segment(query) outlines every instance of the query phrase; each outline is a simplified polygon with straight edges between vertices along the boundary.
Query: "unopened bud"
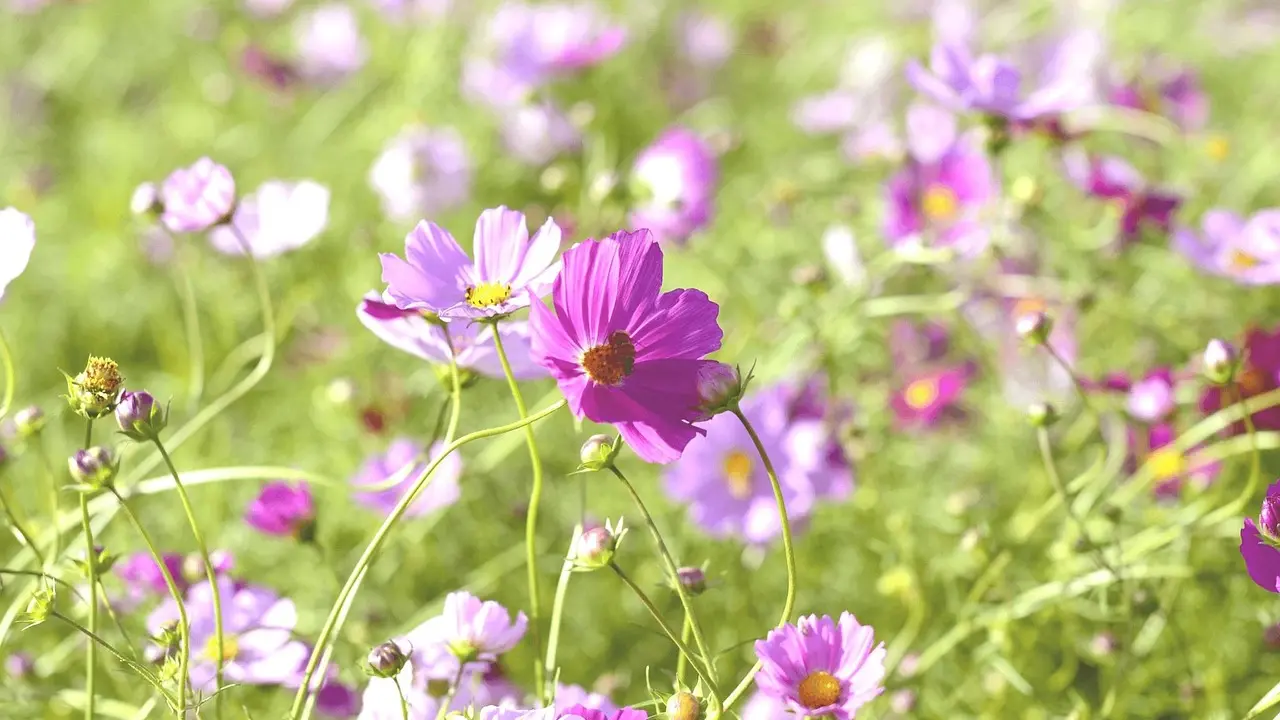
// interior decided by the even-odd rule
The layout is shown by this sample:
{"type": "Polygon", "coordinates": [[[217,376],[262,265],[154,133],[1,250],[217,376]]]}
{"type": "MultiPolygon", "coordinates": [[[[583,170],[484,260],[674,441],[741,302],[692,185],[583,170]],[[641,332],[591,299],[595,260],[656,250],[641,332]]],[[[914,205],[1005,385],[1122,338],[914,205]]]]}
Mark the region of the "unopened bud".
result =
{"type": "Polygon", "coordinates": [[[33,437],[39,434],[46,424],[46,417],[44,412],[39,406],[30,406],[19,410],[14,415],[14,426],[19,436],[26,438],[33,437]]]}
{"type": "Polygon", "coordinates": [[[1037,402],[1028,407],[1028,419],[1032,426],[1038,428],[1046,428],[1056,423],[1059,417],[1055,407],[1047,402],[1037,402]]]}
{"type": "Polygon", "coordinates": [[[129,391],[125,390],[121,395],[115,410],[115,416],[122,433],[131,439],[141,442],[156,439],[167,424],[167,409],[160,407],[154,397],[147,391],[129,391]]]}
{"type": "Polygon", "coordinates": [[[746,384],[735,367],[719,362],[710,362],[702,366],[698,372],[697,386],[699,397],[699,421],[709,420],[716,415],[733,409],[744,393],[746,384]]]}
{"type": "Polygon", "coordinates": [[[1020,315],[1015,322],[1015,330],[1018,336],[1027,344],[1033,346],[1043,345],[1048,340],[1053,324],[1051,319],[1043,312],[1036,311],[1020,315]]]}
{"type": "Polygon", "coordinates": [[[575,539],[569,554],[568,561],[575,571],[587,572],[607,567],[612,561],[622,537],[627,532],[621,517],[615,527],[608,519],[603,527],[597,526],[581,532],[575,539]]]}
{"type": "Polygon", "coordinates": [[[71,476],[81,485],[81,490],[99,490],[111,486],[117,469],[114,456],[110,449],[102,446],[96,446],[86,449],[78,450],[68,461],[68,465],[71,476]]]}
{"type": "Polygon", "coordinates": [[[582,446],[580,450],[580,459],[581,463],[580,470],[601,470],[610,467],[621,448],[621,443],[615,439],[603,434],[599,434],[590,437],[582,446]]]}
{"type": "Polygon", "coordinates": [[[384,678],[394,678],[400,673],[408,659],[406,652],[394,641],[387,641],[373,648],[368,655],[366,671],[372,676],[384,678]]]}
{"type": "Polygon", "coordinates": [[[680,691],[670,697],[666,707],[667,717],[671,720],[702,720],[702,705],[698,698],[690,692],[680,691]]]}
{"type": "Polygon", "coordinates": [[[1239,368],[1239,358],[1236,349],[1229,343],[1220,339],[1212,339],[1207,344],[1203,354],[1203,371],[1206,377],[1212,382],[1219,385],[1227,385],[1233,381],[1239,368]]]}
{"type": "Polygon", "coordinates": [[[682,567],[677,569],[676,574],[676,580],[685,591],[692,596],[696,596],[701,594],[707,590],[707,580],[705,572],[701,568],[695,567],[682,567]]]}
{"type": "Polygon", "coordinates": [[[55,599],[54,591],[51,585],[47,585],[38,588],[32,595],[21,618],[28,627],[38,625],[46,621],[53,611],[55,599]]]}

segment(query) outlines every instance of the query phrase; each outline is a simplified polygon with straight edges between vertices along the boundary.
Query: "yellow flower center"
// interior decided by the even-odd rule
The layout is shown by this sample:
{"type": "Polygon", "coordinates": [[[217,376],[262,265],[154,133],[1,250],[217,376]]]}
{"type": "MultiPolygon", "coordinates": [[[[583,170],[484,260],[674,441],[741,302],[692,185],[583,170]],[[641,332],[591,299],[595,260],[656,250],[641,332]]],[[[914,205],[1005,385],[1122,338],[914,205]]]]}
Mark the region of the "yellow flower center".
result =
{"type": "Polygon", "coordinates": [[[921,209],[927,219],[934,222],[951,220],[955,217],[959,208],[957,197],[951,189],[945,186],[935,184],[927,188],[923,194],[921,202],[921,209]]]}
{"type": "Polygon", "coordinates": [[[465,292],[465,299],[467,303],[476,308],[487,308],[503,303],[511,297],[511,285],[493,282],[485,282],[467,288],[465,292]]]}
{"type": "Polygon", "coordinates": [[[910,408],[917,410],[922,410],[933,404],[937,399],[939,395],[938,383],[934,378],[916,380],[910,383],[903,392],[903,399],[910,408]]]}
{"type": "Polygon", "coordinates": [[[1228,139],[1220,135],[1215,135],[1206,142],[1206,151],[1208,155],[1212,160],[1219,161],[1225,160],[1230,152],[1230,143],[1228,139]]]}
{"type": "Polygon", "coordinates": [[[609,337],[607,343],[590,348],[583,353],[580,362],[590,379],[600,384],[611,386],[616,386],[632,373],[634,369],[636,350],[628,334],[624,331],[615,331],[609,337]]]}
{"type": "Polygon", "coordinates": [[[752,462],[750,456],[740,450],[733,450],[724,457],[722,468],[724,476],[732,497],[741,500],[751,496],[751,484],[752,462]]]}
{"type": "MultiPolygon", "coordinates": [[[[224,636],[222,643],[222,659],[223,663],[231,662],[236,658],[239,649],[237,639],[233,636],[224,636]]],[[[216,661],[218,658],[218,639],[216,635],[208,639],[204,654],[210,659],[216,661]]]]}
{"type": "Polygon", "coordinates": [[[1233,249],[1230,253],[1228,260],[1229,266],[1235,270],[1247,270],[1257,266],[1261,263],[1256,257],[1239,249],[1233,249]]]}
{"type": "Polygon", "coordinates": [[[834,704],[840,699],[841,687],[839,680],[829,673],[824,671],[815,671],[804,678],[799,685],[799,699],[801,704],[809,709],[816,709],[826,707],[834,704]]]}
{"type": "Polygon", "coordinates": [[[1186,462],[1184,456],[1175,448],[1171,446],[1166,446],[1155,450],[1150,454],[1147,461],[1155,478],[1159,481],[1171,480],[1182,475],[1186,469],[1186,462]]]}

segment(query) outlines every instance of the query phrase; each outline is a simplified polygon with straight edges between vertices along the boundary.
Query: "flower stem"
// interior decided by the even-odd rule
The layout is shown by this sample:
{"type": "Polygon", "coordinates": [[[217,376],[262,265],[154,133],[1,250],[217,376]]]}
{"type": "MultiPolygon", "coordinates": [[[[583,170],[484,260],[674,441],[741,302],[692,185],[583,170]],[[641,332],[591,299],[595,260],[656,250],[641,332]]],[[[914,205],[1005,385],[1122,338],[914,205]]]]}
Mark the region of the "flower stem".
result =
{"type": "Polygon", "coordinates": [[[182,593],[151,536],[124,497],[114,487],[110,489],[128,518],[140,535],[150,554],[152,559],[160,570],[168,591],[175,602],[179,619],[178,628],[181,641],[181,652],[178,682],[180,700],[183,708],[186,707],[188,672],[190,653],[190,626],[182,593]]]}
{"type": "MultiPolygon", "coordinates": [[[[572,573],[572,563],[566,561],[563,566],[558,580],[552,608],[546,655],[545,666],[550,699],[544,702],[549,703],[554,700],[554,686],[557,672],[556,668],[558,645],[562,622],[563,611],[569,583],[572,573]]],[[[574,537],[581,533],[581,525],[575,530],[574,537]]]]}
{"type": "Polygon", "coordinates": [[[1109,572],[1115,577],[1120,578],[1117,572],[1108,562],[1102,549],[1095,544],[1085,524],[1084,519],[1075,512],[1073,501],[1057,470],[1048,433],[1046,429],[1042,427],[1037,429],[1038,442],[1041,456],[1045,467],[1055,491],[1064,505],[1067,515],[1075,526],[1080,536],[1101,567],[1109,572]]]}
{"type": "MultiPolygon", "coordinates": [[[[540,597],[537,568],[536,535],[539,505],[541,500],[543,482],[541,462],[532,425],[526,425],[524,431],[532,468],[532,486],[526,518],[526,528],[525,537],[527,576],[529,596],[529,624],[533,641],[534,663],[534,683],[544,703],[550,703],[542,657],[542,639],[540,621],[540,597]]],[[[528,416],[526,405],[513,372],[499,332],[498,323],[490,324],[496,350],[509,386],[520,420],[528,416]]]]}
{"type": "MultiPolygon", "coordinates": [[[[22,540],[23,544],[31,548],[40,568],[44,569],[46,565],[44,554],[40,550],[30,534],[25,528],[13,511],[3,490],[0,490],[0,508],[22,540]]],[[[54,514],[55,522],[57,516],[54,514]]]]}
{"type": "Polygon", "coordinates": [[[370,540],[339,594],[315,643],[315,648],[309,660],[288,717],[293,720],[306,716],[303,707],[309,692],[311,678],[318,672],[323,676],[328,664],[327,648],[333,636],[340,631],[345,619],[345,611],[361,584],[367,570],[378,553],[394,525],[399,521],[409,506],[428,484],[437,467],[450,455],[461,447],[475,441],[505,434],[547,417],[566,405],[566,400],[562,399],[552,405],[520,421],[467,434],[448,444],[436,459],[432,461],[419,477],[409,492],[405,493],[370,540]]]}
{"type": "MultiPolygon", "coordinates": [[[[99,615],[96,589],[98,578],[95,545],[88,504],[88,497],[86,493],[79,493],[79,503],[82,525],[86,543],[86,564],[89,586],[89,613],[87,634],[92,638],[98,630],[99,615]]],[[[96,682],[97,644],[92,642],[87,646],[85,691],[86,695],[85,714],[86,720],[94,720],[96,705],[95,689],[96,682]]],[[[92,446],[92,438],[94,418],[90,417],[86,421],[84,445],[85,450],[92,446]]]]}
{"type": "Polygon", "coordinates": [[[460,661],[458,670],[454,677],[444,698],[443,697],[434,720],[443,720],[457,694],[461,682],[465,667],[465,663],[460,661]]]}
{"type": "MultiPolygon", "coordinates": [[[[1252,419],[1252,414],[1246,411],[1242,419],[1249,439],[1251,450],[1251,464],[1249,478],[1244,492],[1236,503],[1237,511],[1247,506],[1255,491],[1261,475],[1260,456],[1260,451],[1258,446],[1256,429],[1252,419]]],[[[1245,399],[1238,383],[1235,387],[1236,402],[1243,404],[1245,399]]]]}
{"type": "MultiPolygon", "coordinates": [[[[687,591],[679,580],[678,567],[658,529],[655,521],[633,485],[617,467],[611,464],[608,469],[620,479],[640,511],[657,545],[668,576],[680,600],[685,616],[691,624],[695,644],[711,678],[708,683],[714,694],[718,690],[714,680],[718,680],[715,667],[713,654],[709,651],[707,643],[694,615],[692,603],[687,591]]],[[[678,638],[674,638],[679,646],[678,638]]]]}
{"type": "MultiPolygon", "coordinates": [[[[210,587],[214,618],[215,647],[217,652],[215,678],[214,697],[218,695],[222,685],[225,658],[222,604],[214,565],[211,561],[205,540],[198,526],[190,499],[177,469],[158,435],[153,435],[152,440],[156,446],[172,476],[195,540],[210,587]]],[[[215,706],[216,713],[220,715],[222,703],[219,698],[215,706]]]]}
{"type": "Polygon", "coordinates": [[[451,400],[449,421],[444,441],[446,445],[450,444],[454,441],[460,419],[461,405],[461,382],[460,373],[456,359],[456,351],[453,345],[447,322],[442,327],[448,345],[450,349],[450,364],[449,362],[451,400]]]}
{"type": "MultiPolygon", "coordinates": [[[[782,542],[787,575],[787,590],[781,615],[777,627],[781,627],[789,622],[794,608],[798,587],[796,564],[791,527],[783,493],[776,471],[763,444],[753,426],[740,408],[735,405],[730,411],[735,415],[749,435],[760,457],[771,485],[780,519],[782,542]]],[[[751,685],[762,665],[758,660],[726,699],[723,709],[726,713],[751,685]]]]}
{"type": "MultiPolygon", "coordinates": [[[[617,564],[611,562],[610,567],[618,576],[638,597],[672,643],[676,645],[682,655],[689,659],[689,663],[708,686],[714,696],[714,683],[700,664],[692,661],[693,653],[686,644],[682,642],[666,622],[657,608],[644,592],[617,564]]],[[[718,704],[718,700],[713,698],[713,702],[718,704]]]]}
{"type": "MultiPolygon", "coordinates": [[[[687,673],[688,659],[682,652],[677,659],[676,674],[676,683],[677,687],[683,687],[687,673]]],[[[681,641],[687,645],[691,641],[692,625],[689,614],[685,614],[682,622],[681,641]]]]}
{"type": "MultiPolygon", "coordinates": [[[[84,627],[74,620],[55,610],[50,612],[50,617],[60,620],[86,636],[90,641],[90,647],[102,646],[122,663],[136,672],[166,698],[170,705],[174,704],[174,699],[164,687],[162,683],[144,666],[126,657],[107,641],[91,630],[84,627]]],[[[86,696],[86,707],[93,707],[92,696],[86,696]]]]}
{"type": "Polygon", "coordinates": [[[410,720],[410,710],[408,701],[404,693],[398,677],[397,675],[393,679],[400,701],[403,720],[410,720]]]}

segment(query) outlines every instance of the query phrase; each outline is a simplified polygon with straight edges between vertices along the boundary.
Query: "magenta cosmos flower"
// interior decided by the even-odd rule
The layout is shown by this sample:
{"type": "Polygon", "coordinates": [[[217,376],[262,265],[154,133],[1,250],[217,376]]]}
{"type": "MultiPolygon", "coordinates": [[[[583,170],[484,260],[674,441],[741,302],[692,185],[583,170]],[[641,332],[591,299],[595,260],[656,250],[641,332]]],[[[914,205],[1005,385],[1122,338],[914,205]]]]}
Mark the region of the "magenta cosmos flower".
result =
{"type": "Polygon", "coordinates": [[[987,156],[973,137],[958,135],[954,116],[932,107],[918,104],[909,109],[907,122],[910,157],[904,168],[889,180],[886,189],[887,198],[886,237],[891,245],[918,244],[953,248],[963,256],[973,256],[984,250],[988,242],[989,213],[999,193],[995,176],[987,156]]]}
{"type": "Polygon", "coordinates": [[[458,207],[468,199],[471,193],[473,168],[462,137],[452,128],[435,129],[414,125],[406,128],[388,142],[373,164],[369,176],[369,183],[380,199],[384,215],[397,222],[409,222],[425,216],[436,215],[458,207]]]}
{"type": "Polygon", "coordinates": [[[1181,205],[1182,199],[1171,192],[1151,186],[1133,166],[1118,157],[1092,157],[1080,149],[1063,154],[1063,161],[1068,178],[1090,196],[1115,203],[1121,209],[1120,240],[1125,244],[1140,239],[1144,228],[1166,233],[1170,231],[1174,213],[1181,205]]]}
{"type": "Polygon", "coordinates": [[[161,189],[160,198],[163,209],[161,220],[170,231],[187,233],[203,231],[227,220],[231,215],[236,199],[236,186],[230,171],[207,157],[202,157],[189,167],[176,170],[165,179],[161,189]]]}
{"type": "MultiPolygon", "coordinates": [[[[1280,388],[1280,325],[1270,331],[1252,327],[1246,334],[1242,352],[1243,362],[1235,378],[1236,388],[1227,395],[1225,404],[1223,389],[1216,385],[1206,388],[1199,403],[1203,412],[1210,413],[1219,411],[1237,396],[1248,399],[1280,388]]],[[[1274,406],[1252,414],[1252,422],[1257,430],[1280,430],[1280,407],[1274,406]]],[[[1236,422],[1230,431],[1241,435],[1246,429],[1243,422],[1236,422]]]]}
{"type": "Polygon", "coordinates": [[[303,540],[308,539],[314,530],[315,510],[312,494],[307,483],[301,481],[296,486],[284,481],[276,481],[265,484],[259,494],[246,509],[245,516],[246,523],[263,533],[280,536],[289,536],[303,540]]]}
{"type": "Polygon", "coordinates": [[[1280,593],[1280,480],[1269,486],[1257,523],[1251,518],[1245,518],[1241,534],[1240,551],[1244,559],[1247,571],[1254,582],[1265,590],[1275,593],[1280,593]]]}
{"type": "MultiPolygon", "coordinates": [[[[168,587],[164,578],[164,573],[149,552],[135,552],[113,566],[114,573],[123,581],[125,592],[123,597],[114,599],[115,607],[126,612],[136,608],[145,602],[168,594],[168,587]]],[[[176,553],[164,553],[160,556],[180,592],[185,592],[188,586],[187,580],[183,573],[183,556],[176,553]]]]}
{"type": "Polygon", "coordinates": [[[220,252],[232,255],[244,255],[247,249],[257,258],[267,258],[302,247],[321,233],[327,223],[330,191],[314,181],[306,180],[295,182],[275,180],[264,183],[251,194],[241,199],[229,224],[214,228],[209,237],[211,244],[220,252]]]}
{"type": "Polygon", "coordinates": [[[28,216],[13,208],[0,209],[0,299],[9,284],[25,271],[36,241],[35,225],[28,216]]]}
{"type": "MultiPolygon", "coordinates": [[[[373,455],[365,461],[351,481],[355,502],[388,515],[426,469],[428,460],[422,446],[407,438],[398,438],[391,443],[384,454],[373,455]],[[370,491],[361,489],[372,485],[370,491]]],[[[429,484],[405,511],[406,518],[420,516],[454,505],[460,496],[459,478],[462,472],[462,461],[459,453],[452,453],[438,466],[429,484]]],[[[432,459],[437,458],[444,447],[443,443],[437,443],[432,449],[432,459]]]]}
{"type": "MultiPolygon", "coordinates": [[[[504,373],[493,340],[493,329],[474,323],[450,323],[447,335],[440,323],[429,321],[421,311],[398,309],[390,297],[372,292],[367,294],[356,312],[361,322],[378,337],[392,346],[439,366],[448,366],[452,350],[459,368],[495,378],[504,378],[504,373]]],[[[514,375],[519,380],[546,376],[546,370],[532,361],[530,354],[530,333],[528,322],[507,320],[497,325],[514,375]]]]}
{"type": "Polygon", "coordinates": [[[423,220],[406,238],[405,259],[389,253],[381,254],[383,281],[388,283],[387,294],[400,308],[428,311],[445,319],[458,318],[477,319],[505,315],[527,306],[547,293],[561,266],[556,257],[560,250],[561,230],[551,217],[530,240],[523,213],[501,206],[482,212],[476,224],[474,238],[475,263],[471,260],[447,231],[431,222],[423,220]]]}
{"type": "Polygon", "coordinates": [[[967,365],[961,365],[930,370],[914,376],[892,395],[891,404],[898,426],[902,428],[927,428],[935,426],[943,420],[949,411],[954,410],[972,374],[972,368],[967,365]]]}
{"type": "Polygon", "coordinates": [[[667,130],[638,156],[632,168],[631,186],[637,197],[630,219],[632,226],[650,230],[660,241],[682,242],[711,221],[718,171],[715,157],[711,149],[698,134],[684,128],[676,127],[667,130]]]}
{"type": "Polygon", "coordinates": [[[669,462],[678,458],[688,443],[703,431],[692,424],[699,415],[698,375],[710,361],[701,358],[719,349],[723,334],[717,323],[718,307],[700,290],[680,289],[662,293],[663,253],[650,231],[620,232],[605,239],[578,243],[563,255],[564,268],[553,284],[553,310],[537,302],[531,309],[532,357],[555,377],[575,416],[615,425],[625,441],[644,461],[669,462]]]}
{"type": "Polygon", "coordinates": [[[755,642],[755,651],[763,666],[756,682],[761,692],[783,703],[789,712],[800,718],[832,718],[836,720],[851,720],[859,708],[883,692],[885,648],[883,642],[873,648],[873,631],[871,627],[860,624],[852,614],[843,612],[838,622],[827,616],[810,615],[799,619],[796,625],[786,625],[770,632],[766,639],[755,642]]]}
{"type": "Polygon", "coordinates": [[[1153,493],[1157,498],[1172,499],[1179,497],[1188,482],[1201,491],[1216,479],[1221,469],[1221,461],[1206,459],[1201,453],[1201,447],[1195,447],[1184,452],[1178,449],[1175,441],[1179,434],[1177,427],[1168,421],[1145,427],[1130,428],[1128,435],[1131,468],[1140,461],[1147,467],[1154,481],[1153,493]]]}
{"type": "Polygon", "coordinates": [[[1213,210],[1206,213],[1202,221],[1202,232],[1199,236],[1192,230],[1181,228],[1175,232],[1173,247],[1203,271],[1231,279],[1243,285],[1263,285],[1280,283],[1280,208],[1259,212],[1247,220],[1227,210],[1213,210]]]}

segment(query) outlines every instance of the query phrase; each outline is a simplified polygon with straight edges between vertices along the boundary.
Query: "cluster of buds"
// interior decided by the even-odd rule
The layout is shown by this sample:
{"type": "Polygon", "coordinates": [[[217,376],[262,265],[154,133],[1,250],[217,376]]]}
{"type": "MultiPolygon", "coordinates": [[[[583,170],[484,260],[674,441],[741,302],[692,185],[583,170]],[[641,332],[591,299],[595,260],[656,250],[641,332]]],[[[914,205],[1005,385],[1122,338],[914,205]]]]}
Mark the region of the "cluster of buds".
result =
{"type": "Polygon", "coordinates": [[[113,411],[116,407],[123,380],[116,362],[108,358],[90,356],[84,370],[74,377],[65,374],[68,391],[66,397],[73,410],[84,417],[94,419],[104,416],[113,411]]]}
{"type": "Polygon", "coordinates": [[[606,519],[605,525],[593,527],[579,533],[575,538],[567,559],[573,570],[579,572],[588,572],[607,567],[611,564],[620,542],[627,531],[623,519],[619,518],[616,526],[606,519]]]}
{"type": "Polygon", "coordinates": [[[72,488],[83,492],[93,492],[112,487],[115,476],[118,470],[118,463],[109,447],[96,446],[77,451],[68,461],[69,471],[76,483],[72,488]]]}

